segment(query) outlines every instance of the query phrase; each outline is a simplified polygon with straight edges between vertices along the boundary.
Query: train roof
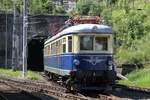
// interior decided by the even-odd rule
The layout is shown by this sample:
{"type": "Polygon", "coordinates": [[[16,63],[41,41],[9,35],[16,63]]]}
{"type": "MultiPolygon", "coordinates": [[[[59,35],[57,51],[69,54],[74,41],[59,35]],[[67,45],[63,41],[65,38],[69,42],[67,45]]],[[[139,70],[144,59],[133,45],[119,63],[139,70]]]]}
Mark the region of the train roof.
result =
{"type": "Polygon", "coordinates": [[[112,34],[112,28],[111,27],[106,25],[92,24],[77,24],[79,25],[71,26],[69,27],[60,32],[46,41],[45,43],[47,43],[60,37],[61,36],[70,34],[85,33],[89,33],[93,32],[97,34],[103,34],[101,33],[106,34],[107,33],[108,34],[112,34]]]}

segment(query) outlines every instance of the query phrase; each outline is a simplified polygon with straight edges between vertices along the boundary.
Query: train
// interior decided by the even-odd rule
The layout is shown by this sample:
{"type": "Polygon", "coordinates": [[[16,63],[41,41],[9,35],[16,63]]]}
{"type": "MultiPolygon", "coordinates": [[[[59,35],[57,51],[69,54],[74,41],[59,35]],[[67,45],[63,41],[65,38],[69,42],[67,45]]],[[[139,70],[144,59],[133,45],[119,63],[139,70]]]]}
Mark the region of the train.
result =
{"type": "Polygon", "coordinates": [[[88,20],[81,20],[77,19],[79,20],[74,20],[73,24],[69,22],[69,25],[52,37],[47,39],[44,44],[44,71],[47,76],[49,76],[50,79],[55,80],[64,84],[69,91],[82,90],[104,90],[109,86],[115,84],[116,76],[116,69],[113,62],[113,34],[112,29],[110,26],[102,24],[97,23],[93,23],[93,21],[88,22],[88,20]]]}

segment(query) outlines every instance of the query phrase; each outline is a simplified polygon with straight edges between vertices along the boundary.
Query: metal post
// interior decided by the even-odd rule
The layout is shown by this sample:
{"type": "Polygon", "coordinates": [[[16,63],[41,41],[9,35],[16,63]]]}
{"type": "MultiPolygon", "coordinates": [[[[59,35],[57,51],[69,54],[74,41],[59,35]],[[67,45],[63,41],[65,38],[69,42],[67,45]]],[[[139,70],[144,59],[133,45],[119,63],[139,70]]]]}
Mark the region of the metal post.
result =
{"type": "Polygon", "coordinates": [[[8,39],[7,36],[8,33],[7,28],[7,24],[8,26],[7,21],[8,18],[7,13],[7,4],[6,6],[6,14],[5,12],[6,16],[6,20],[5,24],[6,22],[5,35],[5,68],[9,67],[8,66],[8,62],[7,64],[8,60],[7,54],[8,56],[7,51],[8,51],[7,46],[8,48],[7,39],[8,39]]]}
{"type": "Polygon", "coordinates": [[[15,57],[16,57],[15,54],[15,40],[17,39],[15,39],[16,25],[16,10],[15,3],[16,5],[16,0],[13,0],[13,28],[12,41],[12,70],[15,70],[15,64],[16,66],[15,57]]]}
{"type": "Polygon", "coordinates": [[[27,11],[27,0],[23,0],[23,77],[25,77],[27,70],[27,26],[28,28],[27,24],[28,26],[27,20],[28,22],[27,11]]]}

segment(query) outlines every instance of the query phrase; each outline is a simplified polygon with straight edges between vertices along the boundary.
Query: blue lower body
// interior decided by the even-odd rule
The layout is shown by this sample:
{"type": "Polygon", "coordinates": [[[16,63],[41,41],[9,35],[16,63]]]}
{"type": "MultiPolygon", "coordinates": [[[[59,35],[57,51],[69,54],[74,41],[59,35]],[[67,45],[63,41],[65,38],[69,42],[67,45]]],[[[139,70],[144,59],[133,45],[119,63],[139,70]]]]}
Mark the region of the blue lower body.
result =
{"type": "Polygon", "coordinates": [[[110,61],[112,61],[112,55],[106,54],[61,54],[63,55],[48,56],[44,57],[44,70],[49,72],[54,73],[61,76],[70,76],[70,72],[74,71],[75,77],[78,82],[82,86],[83,84],[87,84],[83,86],[99,86],[99,83],[113,83],[115,79],[116,74],[113,66],[108,63],[110,61]],[[77,66],[74,62],[74,60],[78,60],[79,62],[79,64],[77,66]],[[111,70],[110,71],[109,67],[112,66],[111,70]]]}
{"type": "MultiPolygon", "coordinates": [[[[50,68],[54,68],[57,69],[64,71],[62,70],[79,70],[77,69],[84,70],[108,70],[108,61],[112,61],[112,56],[107,54],[108,55],[96,54],[63,54],[61,55],[46,56],[44,57],[44,61],[45,69],[52,67],[50,68]],[[74,61],[75,59],[79,61],[81,63],[78,66],[74,64],[74,61]]],[[[57,71],[56,73],[58,74],[57,71]]]]}

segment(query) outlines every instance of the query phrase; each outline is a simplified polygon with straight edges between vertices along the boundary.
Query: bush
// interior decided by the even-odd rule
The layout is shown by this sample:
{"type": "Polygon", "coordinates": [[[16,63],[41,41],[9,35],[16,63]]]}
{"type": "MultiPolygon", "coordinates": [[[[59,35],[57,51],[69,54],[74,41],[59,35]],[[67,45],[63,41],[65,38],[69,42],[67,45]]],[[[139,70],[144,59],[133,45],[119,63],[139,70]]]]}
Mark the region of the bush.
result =
{"type": "Polygon", "coordinates": [[[125,76],[129,79],[127,80],[123,80],[119,81],[119,83],[125,85],[129,86],[133,86],[145,88],[150,88],[150,77],[149,79],[150,75],[150,72],[149,74],[150,69],[148,68],[149,69],[137,70],[132,72],[125,76]]]}
{"type": "Polygon", "coordinates": [[[54,14],[66,14],[66,12],[63,6],[57,6],[54,10],[54,14]]]}
{"type": "Polygon", "coordinates": [[[133,63],[137,64],[138,63],[143,63],[149,61],[150,61],[150,52],[149,54],[150,50],[150,40],[149,42],[150,38],[150,33],[148,34],[142,38],[141,39],[133,40],[132,42],[132,46],[130,47],[126,47],[126,48],[121,46],[121,47],[117,49],[117,53],[116,56],[118,64],[130,63],[134,64],[133,63]]]}

